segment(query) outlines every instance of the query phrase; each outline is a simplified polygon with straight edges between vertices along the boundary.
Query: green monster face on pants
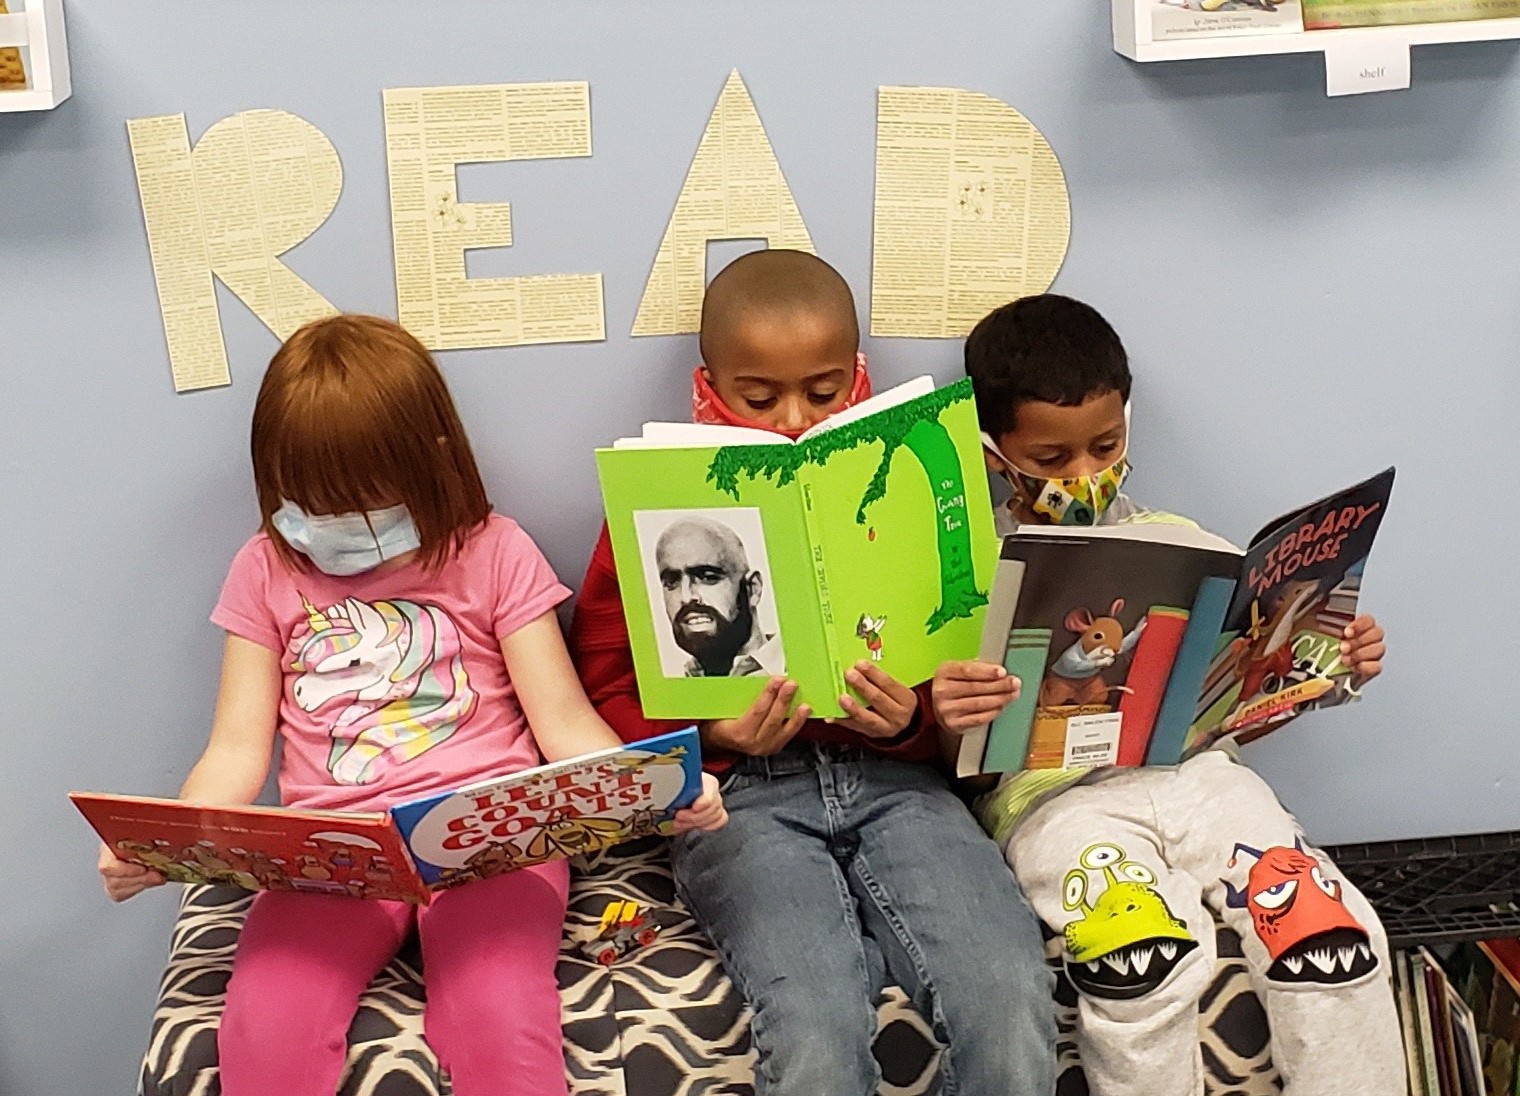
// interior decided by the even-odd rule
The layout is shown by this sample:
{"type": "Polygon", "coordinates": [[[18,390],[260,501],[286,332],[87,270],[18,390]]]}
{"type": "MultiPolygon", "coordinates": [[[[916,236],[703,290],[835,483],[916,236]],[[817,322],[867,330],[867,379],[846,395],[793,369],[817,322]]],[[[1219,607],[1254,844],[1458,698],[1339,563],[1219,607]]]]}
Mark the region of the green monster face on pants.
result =
{"type": "Polygon", "coordinates": [[[1098,843],[1085,848],[1080,857],[1081,867],[1068,872],[1064,882],[1063,905],[1068,911],[1080,910],[1083,914],[1065,926],[1068,974],[1076,988],[1093,996],[1126,999],[1140,996],[1159,986],[1187,954],[1198,947],[1183,921],[1173,916],[1161,895],[1153,887],[1155,876],[1147,866],[1129,859],[1118,845],[1098,843]],[[1101,871],[1108,885],[1089,903],[1089,871],[1101,871]]]}

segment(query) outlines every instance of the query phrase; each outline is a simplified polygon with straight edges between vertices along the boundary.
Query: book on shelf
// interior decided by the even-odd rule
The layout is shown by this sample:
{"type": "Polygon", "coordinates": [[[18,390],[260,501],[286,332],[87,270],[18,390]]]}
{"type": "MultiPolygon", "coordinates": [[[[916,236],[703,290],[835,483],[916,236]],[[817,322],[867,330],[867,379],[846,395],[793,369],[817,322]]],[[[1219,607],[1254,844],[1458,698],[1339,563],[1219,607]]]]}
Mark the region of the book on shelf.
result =
{"type": "MultiPolygon", "coordinates": [[[[21,48],[13,46],[0,47],[0,90],[22,90],[28,86],[28,79],[21,48]]],[[[7,0],[0,0],[0,15],[9,14],[7,0]]]]}
{"type": "Polygon", "coordinates": [[[1299,0],[1133,0],[1136,6],[1136,17],[1142,34],[1148,30],[1152,42],[1250,35],[1269,35],[1298,33],[1304,30],[1304,17],[1299,0]]]}
{"type": "Polygon", "coordinates": [[[1520,1096],[1520,1075],[1515,1068],[1520,1047],[1520,939],[1494,939],[1442,949],[1439,957],[1426,947],[1404,948],[1394,953],[1395,996],[1404,1040],[1411,1096],[1520,1096]]]}
{"type": "Polygon", "coordinates": [[[1339,652],[1344,632],[1356,615],[1363,568],[1392,490],[1392,468],[1268,523],[1244,551],[1190,524],[1143,519],[1090,529],[1026,526],[1005,538],[993,581],[979,657],[1002,664],[1023,685],[1019,695],[996,720],[963,735],[956,767],[960,776],[1031,769],[1174,764],[1225,740],[1251,742],[1305,711],[1357,700],[1357,687],[1339,652]]]}
{"type": "Polygon", "coordinates": [[[1350,28],[1456,22],[1520,17],[1520,0],[1302,0],[1304,28],[1308,30],[1328,30],[1350,28]]]}

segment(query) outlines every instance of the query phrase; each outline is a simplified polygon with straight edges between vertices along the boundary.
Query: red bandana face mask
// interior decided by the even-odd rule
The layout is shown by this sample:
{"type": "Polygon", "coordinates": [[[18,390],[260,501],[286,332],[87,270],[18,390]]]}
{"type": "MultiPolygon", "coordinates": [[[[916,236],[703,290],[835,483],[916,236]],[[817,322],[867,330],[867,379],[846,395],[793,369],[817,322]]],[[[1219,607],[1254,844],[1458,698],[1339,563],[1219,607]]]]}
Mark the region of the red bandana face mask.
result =
{"type": "MultiPolygon", "coordinates": [[[[740,416],[727,406],[713,389],[706,377],[704,367],[698,365],[693,374],[692,409],[692,421],[699,424],[738,426],[781,433],[795,440],[802,431],[778,431],[762,422],[740,416]]],[[[846,400],[831,413],[843,410],[870,397],[872,393],[865,354],[857,353],[851,390],[846,400]]]]}

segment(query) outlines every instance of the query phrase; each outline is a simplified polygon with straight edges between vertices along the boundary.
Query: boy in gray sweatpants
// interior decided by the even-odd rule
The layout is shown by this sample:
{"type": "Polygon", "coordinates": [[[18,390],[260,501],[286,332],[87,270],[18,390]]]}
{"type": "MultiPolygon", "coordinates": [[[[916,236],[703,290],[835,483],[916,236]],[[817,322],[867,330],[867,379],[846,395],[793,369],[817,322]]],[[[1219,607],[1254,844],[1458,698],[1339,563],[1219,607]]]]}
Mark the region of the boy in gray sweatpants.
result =
{"type": "MultiPolygon", "coordinates": [[[[1214,974],[1214,915],[1240,935],[1253,984],[1269,1015],[1272,1054],[1289,1096],[1398,1096],[1407,1084],[1385,936],[1369,903],[1315,850],[1263,780],[1222,748],[1174,766],[1088,770],[1033,770],[1007,776],[980,811],[1041,920],[1064,938],[1066,970],[1079,995],[1077,1039],[1093,1096],[1190,1096],[1204,1092],[1197,1027],[1199,1000],[1214,974]]],[[[1124,349],[1113,330],[1093,308],[1067,298],[1047,294],[1007,304],[982,320],[966,342],[966,368],[972,378],[991,470],[1008,478],[1013,493],[999,520],[1004,534],[1021,523],[1088,524],[1187,520],[1141,509],[1124,495],[1130,376],[1124,349]]],[[[1016,687],[984,663],[967,663],[962,677],[936,681],[935,711],[951,736],[998,714],[1016,687]]],[[[1346,629],[1341,656],[1361,681],[1378,675],[1384,653],[1383,631],[1365,615],[1346,629]]]]}

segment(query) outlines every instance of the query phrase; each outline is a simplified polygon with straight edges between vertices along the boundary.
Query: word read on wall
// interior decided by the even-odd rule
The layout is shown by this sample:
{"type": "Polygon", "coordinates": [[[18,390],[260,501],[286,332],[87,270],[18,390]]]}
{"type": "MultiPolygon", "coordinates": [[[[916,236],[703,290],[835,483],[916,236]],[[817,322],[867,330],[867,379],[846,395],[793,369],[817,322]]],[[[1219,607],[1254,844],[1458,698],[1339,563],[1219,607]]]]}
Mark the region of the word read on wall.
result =
{"type": "MultiPolygon", "coordinates": [[[[877,336],[961,338],[984,312],[1012,298],[1049,287],[1070,241],[1070,207],[1063,172],[1045,137],[1013,106],[962,88],[881,87],[878,94],[870,330],[877,336]]],[[[456,168],[463,163],[591,157],[590,91],[585,81],[386,89],[383,104],[398,319],[428,347],[437,350],[604,340],[603,275],[577,272],[471,279],[464,268],[467,249],[512,245],[512,206],[459,201],[456,168]]],[[[231,377],[212,277],[218,278],[279,338],[337,308],[278,258],[320,229],[339,202],[343,174],[334,144],[311,123],[281,109],[247,110],[215,122],[192,147],[184,114],[131,119],[128,131],[175,388],[180,392],[229,384],[231,377]]],[[[681,334],[696,331],[705,282],[708,241],[763,239],[769,246],[813,250],[812,239],[746,86],[736,70],[729,76],[711,113],[657,250],[631,335],[681,334]]]]}

